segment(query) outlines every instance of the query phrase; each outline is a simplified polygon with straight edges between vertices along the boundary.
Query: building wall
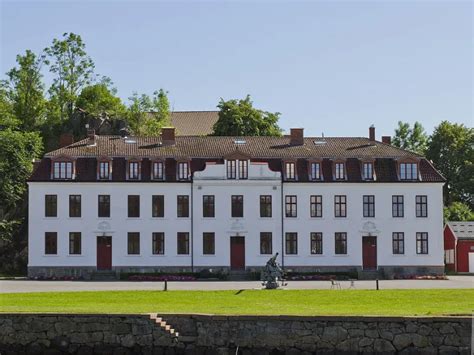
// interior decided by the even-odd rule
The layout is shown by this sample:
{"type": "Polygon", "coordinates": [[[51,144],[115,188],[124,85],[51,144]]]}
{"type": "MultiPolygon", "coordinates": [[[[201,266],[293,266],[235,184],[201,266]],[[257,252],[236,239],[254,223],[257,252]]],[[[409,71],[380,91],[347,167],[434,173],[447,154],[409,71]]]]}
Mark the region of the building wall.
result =
{"type": "MultiPolygon", "coordinates": [[[[469,259],[469,253],[474,253],[474,241],[472,240],[458,240],[457,247],[457,271],[460,272],[469,272],[470,270],[469,259]]],[[[471,269],[474,268],[474,266],[471,266],[471,269]]]]}
{"type": "Polygon", "coordinates": [[[448,225],[445,225],[444,230],[444,241],[445,259],[446,269],[450,271],[456,271],[455,263],[456,245],[456,239],[452,231],[448,225]]]}

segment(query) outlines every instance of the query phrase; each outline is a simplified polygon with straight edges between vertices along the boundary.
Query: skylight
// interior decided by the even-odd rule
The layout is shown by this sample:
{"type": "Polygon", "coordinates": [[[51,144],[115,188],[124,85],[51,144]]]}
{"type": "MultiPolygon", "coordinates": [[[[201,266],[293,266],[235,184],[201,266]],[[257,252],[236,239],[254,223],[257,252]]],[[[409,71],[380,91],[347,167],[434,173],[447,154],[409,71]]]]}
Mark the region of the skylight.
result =
{"type": "Polygon", "coordinates": [[[244,140],[234,140],[234,143],[240,145],[246,144],[246,141],[244,140]]]}

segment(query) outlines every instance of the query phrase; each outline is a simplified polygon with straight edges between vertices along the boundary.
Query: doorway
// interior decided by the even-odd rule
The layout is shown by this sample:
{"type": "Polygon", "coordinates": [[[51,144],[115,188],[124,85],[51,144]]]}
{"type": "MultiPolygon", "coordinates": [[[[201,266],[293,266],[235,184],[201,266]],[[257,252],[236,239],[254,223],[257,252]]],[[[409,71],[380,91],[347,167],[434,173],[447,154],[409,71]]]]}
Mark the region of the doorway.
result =
{"type": "Polygon", "coordinates": [[[112,270],[112,240],[111,236],[97,236],[97,270],[112,270]]]}
{"type": "Polygon", "coordinates": [[[245,238],[240,236],[232,236],[230,239],[230,243],[231,265],[231,270],[245,270],[245,238]]]}
{"type": "Polygon", "coordinates": [[[377,241],[376,237],[372,236],[362,236],[362,243],[363,265],[363,270],[377,270],[377,241]]]}

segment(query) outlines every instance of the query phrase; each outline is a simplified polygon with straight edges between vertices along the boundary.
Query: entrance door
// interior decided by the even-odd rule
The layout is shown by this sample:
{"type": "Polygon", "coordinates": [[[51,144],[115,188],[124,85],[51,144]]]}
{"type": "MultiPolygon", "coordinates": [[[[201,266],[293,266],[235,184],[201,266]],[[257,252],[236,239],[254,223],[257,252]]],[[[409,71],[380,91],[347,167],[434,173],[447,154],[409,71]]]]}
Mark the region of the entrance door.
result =
{"type": "Polygon", "coordinates": [[[377,248],[376,237],[364,236],[362,239],[363,266],[363,270],[373,270],[377,269],[377,248]]]}
{"type": "Polygon", "coordinates": [[[230,243],[231,265],[231,270],[245,270],[245,238],[238,236],[234,236],[230,238],[230,243]]]}
{"type": "Polygon", "coordinates": [[[111,270],[112,266],[112,241],[111,236],[97,236],[97,270],[111,270]]]}
{"type": "Polygon", "coordinates": [[[469,267],[469,271],[470,273],[474,273],[474,252],[470,252],[469,254],[468,252],[469,267]]]}

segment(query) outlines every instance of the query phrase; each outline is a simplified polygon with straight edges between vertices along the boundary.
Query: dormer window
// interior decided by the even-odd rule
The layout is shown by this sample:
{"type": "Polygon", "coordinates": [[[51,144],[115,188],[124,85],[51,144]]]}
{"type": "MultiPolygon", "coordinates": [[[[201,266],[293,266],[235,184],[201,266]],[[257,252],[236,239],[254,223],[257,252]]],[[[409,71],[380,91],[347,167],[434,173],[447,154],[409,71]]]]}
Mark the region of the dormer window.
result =
{"type": "Polygon", "coordinates": [[[99,180],[109,180],[110,178],[110,162],[106,161],[100,161],[99,164],[98,174],[99,180]]]}
{"type": "Polygon", "coordinates": [[[399,166],[399,172],[400,180],[417,180],[418,178],[418,167],[417,163],[400,163],[399,166]]]}
{"type": "Polygon", "coordinates": [[[310,179],[314,181],[317,180],[321,180],[321,164],[318,162],[314,162],[310,163],[310,179]]]}
{"type": "Polygon", "coordinates": [[[155,180],[163,180],[164,178],[164,167],[163,162],[153,162],[152,169],[152,178],[155,180]]]}
{"type": "Polygon", "coordinates": [[[373,167],[373,163],[371,162],[364,162],[362,168],[362,176],[364,180],[373,180],[374,178],[373,167]]]}
{"type": "Polygon", "coordinates": [[[236,167],[237,161],[235,160],[227,160],[226,164],[227,175],[227,179],[236,179],[236,167]]]}
{"type": "Polygon", "coordinates": [[[336,163],[335,166],[335,179],[338,180],[345,180],[345,174],[344,163],[336,163]]]}
{"type": "Polygon", "coordinates": [[[179,163],[178,164],[178,180],[188,180],[189,178],[189,163],[187,162],[181,162],[179,163]]]}
{"type": "Polygon", "coordinates": [[[73,162],[58,161],[53,163],[53,179],[72,179],[73,177],[73,162]]]}
{"type": "Polygon", "coordinates": [[[248,161],[246,160],[239,160],[239,179],[247,179],[248,177],[248,161]]]}
{"type": "Polygon", "coordinates": [[[140,163],[136,161],[132,161],[128,163],[128,179],[131,180],[137,180],[139,179],[140,167],[140,163]]]}
{"type": "Polygon", "coordinates": [[[285,175],[287,180],[294,180],[296,179],[295,168],[295,163],[293,162],[286,162],[285,165],[285,175]]]}

